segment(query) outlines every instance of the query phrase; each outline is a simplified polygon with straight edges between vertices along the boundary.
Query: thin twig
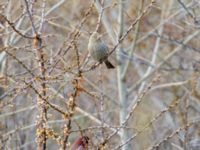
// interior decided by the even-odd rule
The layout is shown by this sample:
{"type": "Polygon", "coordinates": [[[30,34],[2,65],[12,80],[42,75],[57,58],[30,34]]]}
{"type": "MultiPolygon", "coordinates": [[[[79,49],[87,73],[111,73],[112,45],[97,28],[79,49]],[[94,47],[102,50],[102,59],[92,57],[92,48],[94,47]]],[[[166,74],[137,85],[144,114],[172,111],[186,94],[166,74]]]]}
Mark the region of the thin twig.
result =
{"type": "Polygon", "coordinates": [[[15,28],[15,25],[4,16],[5,15],[0,14],[0,18],[4,19],[16,33],[25,38],[32,39],[35,37],[25,35],[15,28]]]}

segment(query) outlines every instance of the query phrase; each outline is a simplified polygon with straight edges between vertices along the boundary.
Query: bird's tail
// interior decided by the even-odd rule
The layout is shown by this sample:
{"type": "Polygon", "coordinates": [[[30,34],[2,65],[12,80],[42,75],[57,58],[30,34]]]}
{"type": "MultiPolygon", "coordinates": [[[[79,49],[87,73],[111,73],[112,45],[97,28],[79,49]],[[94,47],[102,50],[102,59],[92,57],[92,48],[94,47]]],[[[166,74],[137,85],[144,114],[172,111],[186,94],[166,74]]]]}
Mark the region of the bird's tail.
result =
{"type": "Polygon", "coordinates": [[[107,60],[104,61],[104,62],[106,66],[109,70],[110,69],[116,68],[107,60]]]}

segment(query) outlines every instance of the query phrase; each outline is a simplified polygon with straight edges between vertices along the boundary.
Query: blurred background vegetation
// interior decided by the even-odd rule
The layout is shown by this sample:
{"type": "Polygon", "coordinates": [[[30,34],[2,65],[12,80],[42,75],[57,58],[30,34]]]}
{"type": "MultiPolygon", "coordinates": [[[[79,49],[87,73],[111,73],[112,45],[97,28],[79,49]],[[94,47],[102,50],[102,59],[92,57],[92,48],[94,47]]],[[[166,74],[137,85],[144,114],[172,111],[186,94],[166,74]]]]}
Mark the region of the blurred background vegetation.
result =
{"type": "Polygon", "coordinates": [[[200,116],[200,33],[200,0],[194,0],[84,0],[0,0],[0,145],[1,149],[21,150],[36,149],[40,150],[69,149],[74,141],[79,137],[85,135],[90,138],[88,149],[102,149],[109,150],[113,149],[134,150],[152,149],[169,150],[200,150],[200,128],[199,124],[200,116]],[[104,64],[99,64],[92,60],[88,54],[87,48],[89,36],[96,30],[99,25],[99,31],[110,50],[109,60],[115,65],[116,69],[107,69],[104,64]]]}

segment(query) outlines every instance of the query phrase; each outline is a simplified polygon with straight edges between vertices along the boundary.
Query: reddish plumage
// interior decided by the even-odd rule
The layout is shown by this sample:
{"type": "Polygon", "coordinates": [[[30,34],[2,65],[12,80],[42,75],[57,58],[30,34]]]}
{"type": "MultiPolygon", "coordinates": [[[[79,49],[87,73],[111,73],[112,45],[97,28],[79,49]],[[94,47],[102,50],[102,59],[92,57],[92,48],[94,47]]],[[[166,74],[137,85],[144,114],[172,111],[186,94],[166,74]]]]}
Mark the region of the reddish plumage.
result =
{"type": "Polygon", "coordinates": [[[84,137],[79,137],[74,143],[71,148],[71,150],[87,150],[89,139],[87,136],[82,136],[84,137]]]}

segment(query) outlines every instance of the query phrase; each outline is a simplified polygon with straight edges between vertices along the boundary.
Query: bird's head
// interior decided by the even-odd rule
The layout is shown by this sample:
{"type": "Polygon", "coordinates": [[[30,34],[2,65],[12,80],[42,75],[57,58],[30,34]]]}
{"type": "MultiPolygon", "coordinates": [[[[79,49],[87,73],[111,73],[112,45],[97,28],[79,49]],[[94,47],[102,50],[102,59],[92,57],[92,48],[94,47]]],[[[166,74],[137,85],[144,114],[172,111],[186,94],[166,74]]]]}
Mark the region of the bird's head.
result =
{"type": "Polygon", "coordinates": [[[99,33],[95,32],[93,32],[90,37],[90,41],[93,42],[100,41],[101,39],[101,35],[99,33]]]}

